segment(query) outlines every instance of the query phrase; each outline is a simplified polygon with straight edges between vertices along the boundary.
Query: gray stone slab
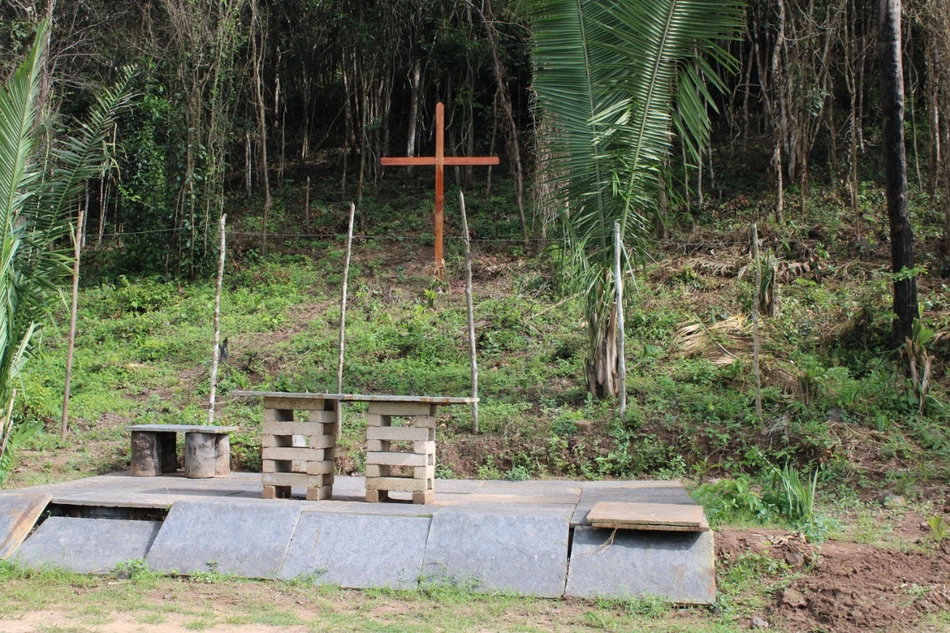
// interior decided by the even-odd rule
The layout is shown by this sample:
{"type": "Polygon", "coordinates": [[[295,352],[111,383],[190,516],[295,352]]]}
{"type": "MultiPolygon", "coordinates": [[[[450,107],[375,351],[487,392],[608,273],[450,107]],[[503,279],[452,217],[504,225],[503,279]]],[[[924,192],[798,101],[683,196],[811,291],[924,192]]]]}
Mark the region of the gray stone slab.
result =
{"type": "Polygon", "coordinates": [[[555,504],[551,503],[539,504],[529,504],[514,502],[480,502],[471,500],[454,505],[445,505],[440,512],[469,515],[533,516],[561,518],[566,521],[570,520],[576,508],[573,504],[555,504]]]}
{"type": "Polygon", "coordinates": [[[555,597],[563,594],[566,574],[568,538],[568,521],[561,517],[549,517],[459,513],[443,511],[435,515],[432,520],[426,550],[423,571],[425,582],[448,582],[459,583],[481,592],[505,591],[538,596],[555,597]]]}
{"type": "Polygon", "coordinates": [[[677,480],[601,480],[597,481],[582,482],[581,486],[586,490],[601,490],[624,489],[649,488],[676,488],[685,489],[684,484],[677,480]]]}
{"type": "Polygon", "coordinates": [[[64,517],[51,517],[45,521],[15,553],[13,558],[17,563],[33,568],[50,567],[80,573],[105,573],[111,571],[118,563],[144,559],[159,530],[162,522],[106,519],[91,519],[64,517]]]}
{"type": "Polygon", "coordinates": [[[716,592],[714,558],[713,532],[694,533],[617,530],[610,543],[613,530],[577,527],[574,531],[566,593],[572,596],[622,598],[634,596],[655,595],[675,602],[707,604],[714,602],[716,592]]]}
{"type": "Polygon", "coordinates": [[[416,517],[303,512],[301,516],[279,575],[286,580],[308,575],[317,584],[330,584],[354,588],[382,587],[401,589],[416,588],[421,572],[430,522],[429,517],[416,517]]]}
{"type": "Polygon", "coordinates": [[[32,529],[52,498],[49,493],[1,493],[0,498],[0,559],[7,559],[19,547],[32,529]]]}
{"type": "Polygon", "coordinates": [[[245,577],[275,577],[278,573],[291,540],[301,509],[299,505],[292,502],[260,503],[256,500],[240,500],[214,502],[198,501],[180,501],[173,505],[146,559],[147,564],[153,569],[162,571],[199,572],[215,571],[245,577]]]}

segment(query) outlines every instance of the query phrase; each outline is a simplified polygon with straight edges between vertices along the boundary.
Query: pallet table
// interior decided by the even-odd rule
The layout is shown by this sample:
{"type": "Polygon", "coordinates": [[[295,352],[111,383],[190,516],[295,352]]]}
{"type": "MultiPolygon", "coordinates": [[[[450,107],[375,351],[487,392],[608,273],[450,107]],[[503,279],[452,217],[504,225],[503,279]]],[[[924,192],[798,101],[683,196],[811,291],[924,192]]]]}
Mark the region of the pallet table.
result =
{"type": "Polygon", "coordinates": [[[290,498],[293,486],[306,487],[306,499],[311,500],[331,499],[334,474],[336,440],[340,424],[340,395],[323,394],[237,391],[231,395],[246,396],[263,396],[264,420],[262,435],[262,498],[290,498]],[[306,411],[307,420],[295,420],[294,411],[306,411]]]}
{"type": "Polygon", "coordinates": [[[208,478],[230,474],[230,453],[228,433],[235,431],[238,427],[229,426],[141,424],[130,426],[132,454],[130,471],[133,476],[158,476],[162,474],[177,472],[177,433],[185,433],[184,475],[189,478],[208,478]]]}
{"type": "Polygon", "coordinates": [[[390,492],[410,492],[414,504],[432,503],[434,496],[435,461],[435,432],[439,406],[474,403],[476,399],[432,396],[328,394],[234,391],[231,395],[264,398],[264,428],[262,442],[263,497],[290,497],[291,486],[306,487],[308,500],[331,499],[336,441],[340,424],[340,406],[342,402],[368,402],[367,426],[366,502],[387,501],[390,492]],[[309,411],[309,421],[294,421],[294,410],[309,411]]]}

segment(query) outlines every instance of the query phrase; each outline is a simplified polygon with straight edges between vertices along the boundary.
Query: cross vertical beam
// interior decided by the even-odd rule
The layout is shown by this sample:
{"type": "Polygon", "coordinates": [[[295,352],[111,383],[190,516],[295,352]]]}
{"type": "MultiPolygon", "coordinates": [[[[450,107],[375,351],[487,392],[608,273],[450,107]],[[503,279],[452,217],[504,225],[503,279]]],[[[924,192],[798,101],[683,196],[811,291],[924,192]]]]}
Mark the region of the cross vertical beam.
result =
{"type": "Polygon", "coordinates": [[[477,165],[486,166],[499,164],[498,156],[480,157],[444,157],[444,106],[440,101],[436,105],[435,122],[436,126],[435,155],[431,157],[382,157],[379,162],[383,166],[409,166],[424,165],[435,166],[435,184],[434,249],[436,272],[441,279],[444,273],[443,242],[444,204],[444,166],[450,166],[477,165]]]}

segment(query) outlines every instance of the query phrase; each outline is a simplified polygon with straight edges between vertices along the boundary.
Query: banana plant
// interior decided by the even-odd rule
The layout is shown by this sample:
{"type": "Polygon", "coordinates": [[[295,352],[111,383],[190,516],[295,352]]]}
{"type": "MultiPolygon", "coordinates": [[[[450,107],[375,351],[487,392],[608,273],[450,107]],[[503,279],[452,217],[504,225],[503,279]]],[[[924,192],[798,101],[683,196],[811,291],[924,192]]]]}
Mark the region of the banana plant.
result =
{"type": "Polygon", "coordinates": [[[619,222],[624,273],[645,256],[645,239],[656,212],[661,175],[677,139],[695,161],[710,138],[709,108],[715,108],[712,91],[723,86],[716,70],[734,71],[736,62],[721,43],[738,37],[744,20],[744,4],[733,0],[522,0],[516,6],[530,24],[534,84],[542,130],[540,167],[552,185],[549,203],[559,208],[571,289],[585,296],[589,340],[587,369],[589,390],[596,397],[616,396],[618,385],[616,331],[619,308],[614,302],[616,280],[612,268],[615,255],[612,226],[619,222]]]}
{"type": "Polygon", "coordinates": [[[109,165],[106,140],[117,112],[128,104],[132,70],[123,71],[115,86],[101,90],[85,123],[77,123],[74,133],[57,132],[55,122],[40,107],[40,77],[49,29],[48,22],[38,24],[34,46],[0,89],[0,485],[5,480],[11,463],[9,452],[41,426],[36,420],[15,420],[12,414],[16,380],[36,346],[44,325],[52,320],[52,310],[61,296],[71,270],[71,255],[66,238],[72,230],[73,212],[86,180],[100,176],[109,165]]]}

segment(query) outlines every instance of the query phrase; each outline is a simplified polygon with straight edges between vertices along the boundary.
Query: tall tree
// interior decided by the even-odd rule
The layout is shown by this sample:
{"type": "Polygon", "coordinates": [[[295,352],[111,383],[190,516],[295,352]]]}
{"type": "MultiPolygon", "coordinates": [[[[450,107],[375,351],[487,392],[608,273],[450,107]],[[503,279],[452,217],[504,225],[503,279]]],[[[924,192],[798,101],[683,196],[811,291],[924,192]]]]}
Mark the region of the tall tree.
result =
{"type": "Polygon", "coordinates": [[[530,20],[535,88],[546,134],[543,144],[549,158],[542,166],[553,177],[553,203],[563,210],[563,228],[574,290],[585,295],[589,342],[587,370],[589,389],[596,398],[617,395],[618,352],[615,337],[619,309],[615,297],[613,222],[619,222],[625,269],[629,269],[631,258],[643,253],[650,217],[654,216],[660,172],[677,136],[697,162],[710,133],[707,106],[715,107],[705,79],[715,86],[722,86],[709,60],[723,68],[735,69],[735,60],[717,42],[735,37],[742,27],[743,9],[740,2],[717,0],[633,0],[621,3],[598,0],[526,0],[521,5],[530,20]]]}
{"type": "Polygon", "coordinates": [[[909,204],[903,123],[904,117],[904,90],[901,49],[901,0],[879,0],[878,22],[880,38],[881,104],[883,120],[884,159],[887,208],[890,229],[893,282],[894,342],[899,345],[912,334],[913,323],[918,317],[916,282],[914,275],[913,234],[909,218],[909,204]]]}

